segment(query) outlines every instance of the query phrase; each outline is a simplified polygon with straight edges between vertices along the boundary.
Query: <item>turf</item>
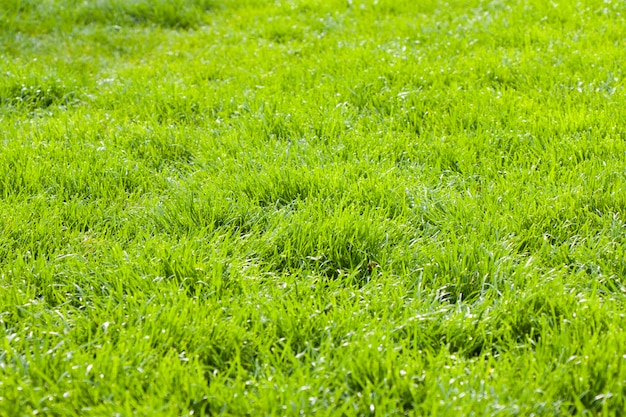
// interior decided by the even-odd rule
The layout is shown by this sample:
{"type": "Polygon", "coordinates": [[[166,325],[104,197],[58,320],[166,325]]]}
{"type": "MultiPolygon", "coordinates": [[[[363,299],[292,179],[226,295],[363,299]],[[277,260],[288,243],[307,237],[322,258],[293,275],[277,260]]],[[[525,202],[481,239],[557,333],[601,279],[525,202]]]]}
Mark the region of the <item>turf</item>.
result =
{"type": "Polygon", "coordinates": [[[622,415],[626,410],[626,101],[623,65],[626,60],[626,4],[618,0],[449,0],[308,1],[196,0],[2,0],[0,16],[0,416],[355,415],[622,415]]]}

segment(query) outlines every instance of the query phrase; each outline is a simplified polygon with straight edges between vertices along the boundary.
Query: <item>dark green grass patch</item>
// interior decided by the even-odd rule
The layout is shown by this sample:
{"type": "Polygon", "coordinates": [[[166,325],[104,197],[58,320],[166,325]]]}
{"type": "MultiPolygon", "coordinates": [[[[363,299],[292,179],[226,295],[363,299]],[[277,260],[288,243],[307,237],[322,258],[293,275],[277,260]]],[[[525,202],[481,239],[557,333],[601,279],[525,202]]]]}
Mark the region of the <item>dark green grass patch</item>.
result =
{"type": "Polygon", "coordinates": [[[10,31],[16,31],[34,34],[46,33],[59,30],[64,31],[70,29],[75,25],[87,25],[98,24],[110,26],[152,26],[184,30],[196,27],[204,23],[205,15],[211,12],[216,5],[212,0],[145,1],[141,0],[122,1],[116,0],[101,1],[97,0],[64,2],[53,0],[38,2],[26,0],[8,0],[4,6],[2,13],[4,22],[2,28],[5,32],[10,31]]]}

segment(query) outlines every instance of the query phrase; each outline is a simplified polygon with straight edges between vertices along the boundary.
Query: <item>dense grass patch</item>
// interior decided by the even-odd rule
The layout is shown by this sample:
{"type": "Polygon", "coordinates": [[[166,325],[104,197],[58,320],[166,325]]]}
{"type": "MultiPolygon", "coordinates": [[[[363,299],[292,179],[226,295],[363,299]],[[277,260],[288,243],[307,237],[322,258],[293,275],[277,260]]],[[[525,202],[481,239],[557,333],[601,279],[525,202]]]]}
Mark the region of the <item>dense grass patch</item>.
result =
{"type": "Polygon", "coordinates": [[[621,1],[408,1],[254,1],[243,0],[111,1],[6,0],[0,12],[0,415],[444,415],[621,415],[626,406],[624,293],[626,284],[626,102],[623,68],[626,6],[621,1]]]}

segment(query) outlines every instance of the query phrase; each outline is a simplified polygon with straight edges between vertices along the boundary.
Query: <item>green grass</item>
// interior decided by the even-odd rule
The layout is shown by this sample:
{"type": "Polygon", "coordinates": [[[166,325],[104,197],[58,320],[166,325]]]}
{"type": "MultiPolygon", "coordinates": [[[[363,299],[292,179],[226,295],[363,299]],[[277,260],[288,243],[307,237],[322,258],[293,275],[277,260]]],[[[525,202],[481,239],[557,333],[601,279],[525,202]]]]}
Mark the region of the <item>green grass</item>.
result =
{"type": "Polygon", "coordinates": [[[3,0],[0,10],[0,411],[1,416],[354,415],[512,416],[547,415],[622,415],[626,410],[626,93],[624,80],[626,4],[617,0],[545,1],[535,0],[367,1],[137,0],[3,0]]]}

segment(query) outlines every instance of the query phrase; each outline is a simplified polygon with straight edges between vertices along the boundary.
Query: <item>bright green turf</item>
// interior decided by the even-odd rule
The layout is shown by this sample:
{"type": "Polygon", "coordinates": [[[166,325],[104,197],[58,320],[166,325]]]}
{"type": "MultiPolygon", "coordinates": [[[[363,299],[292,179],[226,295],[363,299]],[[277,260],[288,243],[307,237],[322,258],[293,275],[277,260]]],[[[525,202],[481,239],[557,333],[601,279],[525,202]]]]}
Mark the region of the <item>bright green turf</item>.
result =
{"type": "Polygon", "coordinates": [[[308,1],[198,0],[0,0],[0,416],[96,416],[259,415],[558,415],[578,414],[623,415],[626,405],[626,87],[626,3],[620,0],[448,0],[308,1]]]}

